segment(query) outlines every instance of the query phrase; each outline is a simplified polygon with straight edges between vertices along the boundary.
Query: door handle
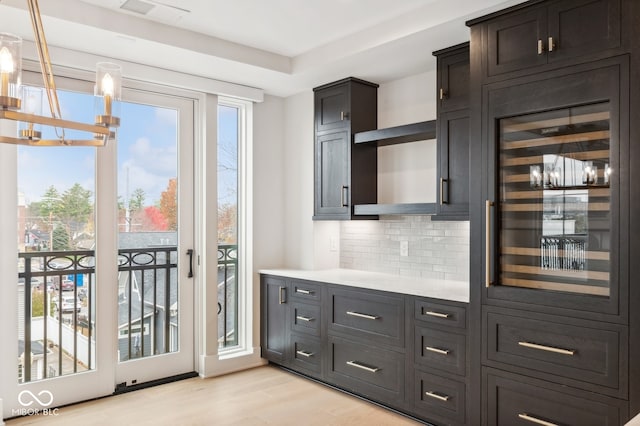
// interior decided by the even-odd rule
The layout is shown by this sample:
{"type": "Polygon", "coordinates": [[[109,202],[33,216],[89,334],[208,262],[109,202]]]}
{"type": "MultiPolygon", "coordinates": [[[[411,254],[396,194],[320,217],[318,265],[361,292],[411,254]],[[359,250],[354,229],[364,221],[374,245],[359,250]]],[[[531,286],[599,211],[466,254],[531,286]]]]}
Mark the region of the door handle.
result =
{"type": "Polygon", "coordinates": [[[348,199],[348,188],[350,188],[346,185],[343,185],[341,189],[341,197],[342,207],[347,207],[349,206],[348,199]]]}
{"type": "Polygon", "coordinates": [[[446,201],[445,199],[445,193],[444,188],[445,182],[448,183],[447,179],[445,179],[441,177],[440,180],[440,205],[447,204],[448,204],[448,195],[446,201]]]}
{"type": "Polygon", "coordinates": [[[486,262],[485,267],[485,284],[487,288],[491,286],[491,251],[491,207],[495,204],[491,201],[486,199],[485,210],[485,258],[486,262]]]}
{"type": "Polygon", "coordinates": [[[194,251],[193,249],[189,249],[187,250],[187,254],[189,257],[189,270],[188,277],[191,278],[194,276],[193,271],[193,257],[194,251]]]}

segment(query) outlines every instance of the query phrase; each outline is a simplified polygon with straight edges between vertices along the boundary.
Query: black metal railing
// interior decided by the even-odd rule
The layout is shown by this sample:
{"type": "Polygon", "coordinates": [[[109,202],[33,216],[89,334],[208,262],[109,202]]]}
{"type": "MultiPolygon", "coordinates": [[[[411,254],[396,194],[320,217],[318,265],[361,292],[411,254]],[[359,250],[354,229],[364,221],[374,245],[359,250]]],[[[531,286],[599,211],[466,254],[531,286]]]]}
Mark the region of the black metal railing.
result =
{"type": "Polygon", "coordinates": [[[218,244],[218,321],[219,347],[224,348],[232,347],[238,345],[238,335],[237,331],[238,325],[238,260],[237,255],[238,249],[237,245],[223,244],[218,244]]]}
{"type": "Polygon", "coordinates": [[[27,382],[32,381],[32,361],[35,356],[42,357],[42,368],[37,372],[43,378],[51,377],[50,357],[55,358],[52,364],[57,364],[58,375],[78,372],[78,368],[93,369],[93,357],[91,341],[93,337],[94,311],[93,302],[95,263],[94,250],[81,251],[31,252],[19,252],[19,284],[23,282],[23,323],[19,328],[19,339],[22,343],[22,381],[27,382]],[[42,329],[36,332],[42,339],[34,339],[33,318],[34,307],[37,312],[42,312],[42,329]],[[79,340],[78,329],[85,325],[83,334],[87,342],[84,354],[80,354],[78,346],[79,340]],[[65,324],[72,329],[73,333],[65,333],[65,324]],[[39,297],[34,298],[33,290],[38,290],[39,297]],[[57,352],[48,350],[57,346],[57,352]],[[70,356],[72,363],[65,362],[70,356]],[[57,320],[50,323],[49,317],[57,320]],[[85,307],[81,299],[87,301],[85,307]],[[36,344],[41,340],[42,345],[36,344]]]}
{"type": "MultiPolygon", "coordinates": [[[[19,283],[24,283],[24,294],[19,295],[23,302],[21,324],[19,328],[22,356],[20,369],[22,382],[24,382],[94,369],[95,350],[92,344],[95,327],[95,253],[92,249],[79,251],[19,252],[19,283]],[[43,360],[36,371],[31,368],[35,356],[43,360]],[[42,316],[41,327],[34,331],[34,317],[42,316]]],[[[171,326],[177,326],[177,311],[171,308],[177,303],[177,246],[161,246],[149,248],[120,249],[118,253],[119,287],[119,333],[120,361],[170,352],[177,349],[177,340],[172,338],[171,326]]],[[[236,346],[238,342],[238,270],[237,245],[218,245],[218,285],[219,347],[224,348],[236,346]]]]}

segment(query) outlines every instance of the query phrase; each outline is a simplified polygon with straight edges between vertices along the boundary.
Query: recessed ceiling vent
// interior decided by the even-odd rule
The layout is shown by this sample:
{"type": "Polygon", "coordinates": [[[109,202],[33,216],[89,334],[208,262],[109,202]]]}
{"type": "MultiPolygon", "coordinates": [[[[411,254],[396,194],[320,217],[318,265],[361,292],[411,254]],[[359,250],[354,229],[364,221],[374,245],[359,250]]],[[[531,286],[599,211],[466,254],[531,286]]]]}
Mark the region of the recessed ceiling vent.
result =
{"type": "Polygon", "coordinates": [[[126,0],[120,7],[121,9],[141,14],[145,15],[149,13],[156,5],[139,0],[126,0]]]}

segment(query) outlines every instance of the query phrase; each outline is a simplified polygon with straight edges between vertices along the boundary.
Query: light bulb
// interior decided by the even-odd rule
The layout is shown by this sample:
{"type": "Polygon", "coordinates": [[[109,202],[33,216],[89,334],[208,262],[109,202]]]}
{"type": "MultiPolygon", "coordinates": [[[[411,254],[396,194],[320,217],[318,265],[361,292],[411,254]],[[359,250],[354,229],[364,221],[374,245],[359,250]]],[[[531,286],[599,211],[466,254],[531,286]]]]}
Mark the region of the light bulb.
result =
{"type": "Polygon", "coordinates": [[[103,96],[113,96],[114,94],[114,83],[113,79],[109,73],[106,73],[103,78],[101,84],[103,96]]]}
{"type": "Polygon", "coordinates": [[[0,72],[4,74],[7,73],[13,73],[14,69],[14,62],[11,53],[7,47],[3,47],[0,51],[0,72]]]}

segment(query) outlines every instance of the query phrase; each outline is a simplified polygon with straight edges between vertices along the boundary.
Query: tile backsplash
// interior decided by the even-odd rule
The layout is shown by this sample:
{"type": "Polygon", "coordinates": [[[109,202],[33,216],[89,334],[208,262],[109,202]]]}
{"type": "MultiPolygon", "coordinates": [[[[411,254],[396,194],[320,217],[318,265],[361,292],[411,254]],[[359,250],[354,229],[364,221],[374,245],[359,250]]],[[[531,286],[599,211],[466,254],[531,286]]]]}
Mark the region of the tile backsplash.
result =
{"type": "Polygon", "coordinates": [[[405,276],[469,281],[469,222],[431,221],[430,216],[381,216],[379,221],[349,221],[340,223],[340,268],[389,273],[396,275],[405,276]],[[405,256],[401,255],[402,242],[408,249],[405,256]]]}

